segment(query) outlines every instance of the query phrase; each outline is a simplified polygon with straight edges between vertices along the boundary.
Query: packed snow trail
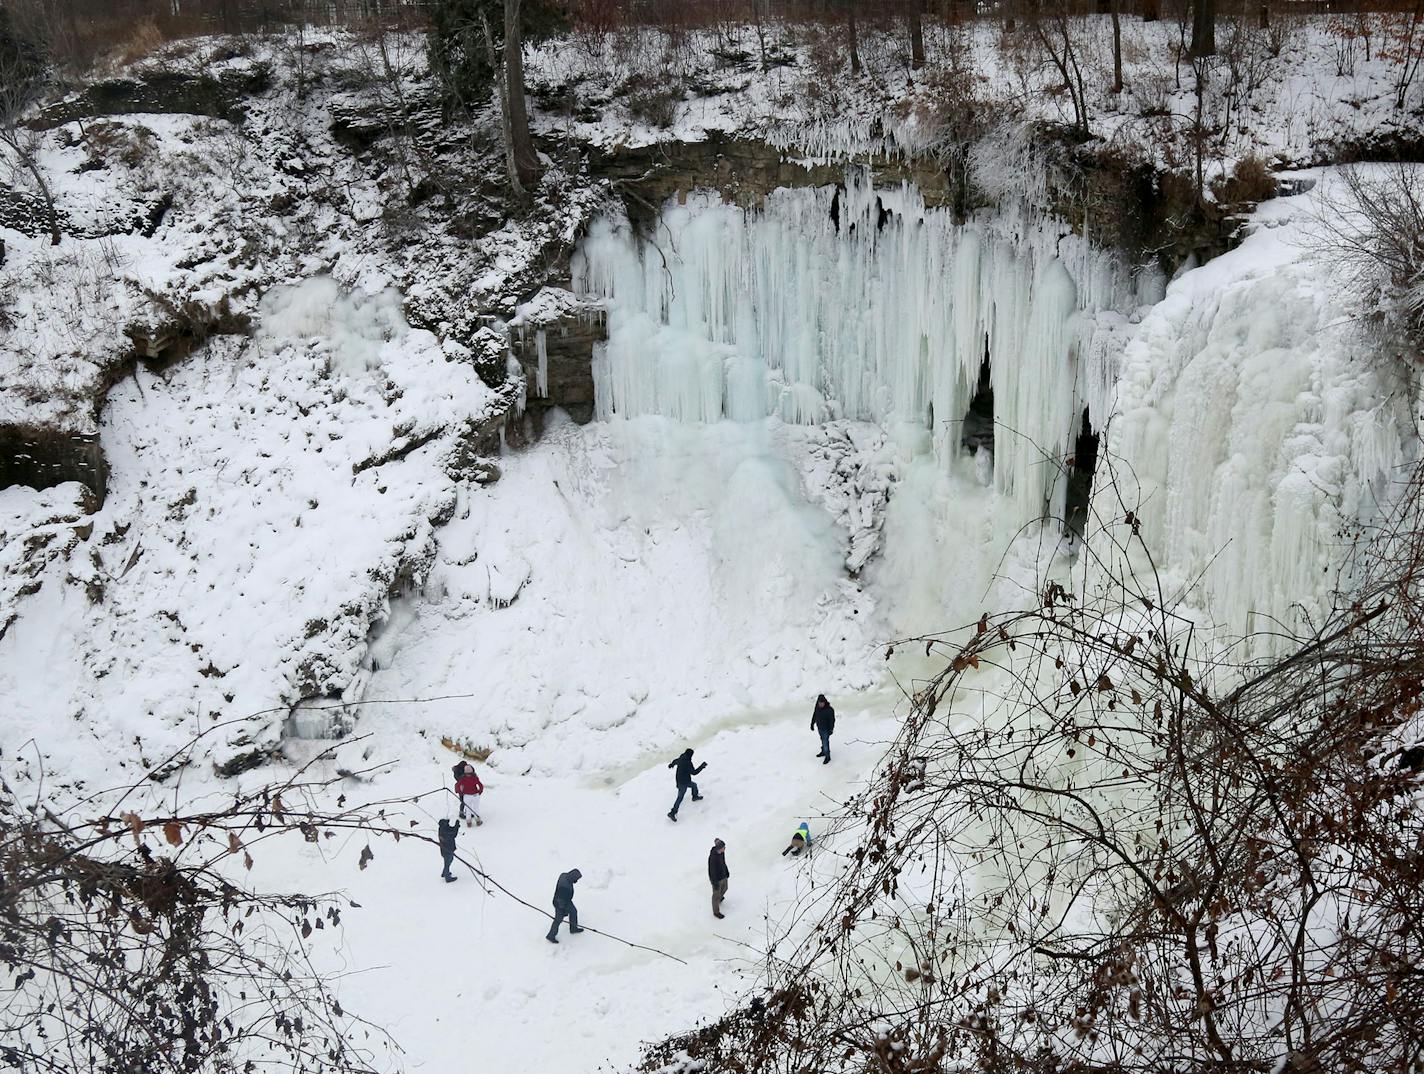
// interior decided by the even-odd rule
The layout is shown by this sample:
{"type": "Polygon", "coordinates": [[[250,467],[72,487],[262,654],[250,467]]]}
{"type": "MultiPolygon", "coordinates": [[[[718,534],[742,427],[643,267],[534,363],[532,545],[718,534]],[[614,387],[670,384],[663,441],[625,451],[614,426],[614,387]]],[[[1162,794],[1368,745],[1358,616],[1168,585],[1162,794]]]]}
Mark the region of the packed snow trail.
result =
{"type": "MultiPolygon", "coordinates": [[[[826,889],[848,849],[818,838],[813,853],[794,861],[779,854],[803,819],[817,837],[820,821],[859,789],[895,728],[893,711],[834,696],[839,704],[834,763],[823,767],[808,723],[811,703],[770,713],[739,713],[697,746],[697,759],[709,764],[698,779],[705,801],[685,801],[676,824],[665,817],[676,789],[664,755],[642,770],[601,785],[543,775],[511,775],[492,765],[476,765],[486,785],[481,828],[461,828],[457,850],[530,904],[547,911],[555,878],[572,867],[584,872],[575,894],[581,924],[674,955],[687,966],[589,932],[546,943],[548,919],[500,895],[483,895],[475,878],[456,865],[457,884],[441,883],[439,851],[426,842],[376,843],[371,865],[358,869],[359,840],[332,850],[295,841],[268,844],[251,875],[260,884],[302,890],[342,889],[361,907],[343,915],[342,959],[331,966],[343,1006],[374,1019],[397,1035],[410,1070],[462,1069],[472,1061],[490,1069],[590,1071],[636,1059],[639,1041],[656,1039],[738,1006],[755,980],[760,951],[811,920],[787,920],[788,910],[811,891],[826,889]],[[721,922],[712,918],[705,859],[715,837],[725,839],[731,877],[721,922]]],[[[454,756],[411,729],[379,733],[365,748],[374,762],[399,749],[402,762],[358,791],[367,799],[419,794],[447,775],[454,756]]],[[[434,819],[412,809],[421,833],[434,836],[434,819]]]]}

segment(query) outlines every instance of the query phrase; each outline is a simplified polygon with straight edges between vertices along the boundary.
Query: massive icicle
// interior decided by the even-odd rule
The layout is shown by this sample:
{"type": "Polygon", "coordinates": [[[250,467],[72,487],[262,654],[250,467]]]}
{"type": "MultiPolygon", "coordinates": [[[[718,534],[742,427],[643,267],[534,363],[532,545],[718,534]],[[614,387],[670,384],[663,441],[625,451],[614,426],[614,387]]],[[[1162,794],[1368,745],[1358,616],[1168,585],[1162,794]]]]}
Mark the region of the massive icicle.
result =
{"type": "Polygon", "coordinates": [[[742,210],[705,195],[666,207],[653,236],[635,237],[625,220],[596,221],[574,262],[576,287],[609,300],[609,340],[595,364],[599,417],[659,414],[687,421],[754,420],[773,415],[797,424],[841,417],[932,429],[936,454],[947,462],[958,451],[960,431],[984,358],[990,355],[996,408],[995,484],[1017,501],[1022,519],[1035,518],[1052,508],[1059,460],[1070,451],[1084,397],[1079,384],[1102,380],[1079,359],[1093,354],[1094,311],[1133,304],[1127,274],[1060,224],[1024,214],[1003,214],[964,226],[946,210],[928,208],[913,186],[877,191],[853,168],[843,188],[776,190],[759,210],[742,210]]]}

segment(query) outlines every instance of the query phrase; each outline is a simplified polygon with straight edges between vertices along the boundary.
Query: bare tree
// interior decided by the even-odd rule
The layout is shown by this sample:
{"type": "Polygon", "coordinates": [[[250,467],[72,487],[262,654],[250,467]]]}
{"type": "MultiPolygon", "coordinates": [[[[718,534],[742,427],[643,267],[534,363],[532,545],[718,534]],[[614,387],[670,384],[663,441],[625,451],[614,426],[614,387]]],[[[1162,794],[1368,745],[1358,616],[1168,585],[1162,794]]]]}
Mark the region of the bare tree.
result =
{"type": "Polygon", "coordinates": [[[1081,25],[1067,0],[1058,0],[1038,6],[1026,15],[1026,21],[1037,45],[1059,75],[1064,91],[1068,94],[1073,112],[1073,132],[1076,137],[1086,140],[1090,136],[1089,107],[1077,40],[1081,25]]]}
{"type": "Polygon", "coordinates": [[[231,864],[248,864],[270,839],[297,836],[316,843],[340,831],[385,834],[384,802],[348,808],[343,797],[329,805],[337,781],[310,777],[308,766],[284,781],[213,804],[183,809],[170,797],[166,806],[145,791],[190,756],[191,744],[131,786],[93,797],[86,803],[56,814],[41,797],[25,803],[8,780],[0,776],[0,962],[9,972],[0,987],[0,1066],[46,1072],[82,1070],[111,1074],[238,1071],[271,1062],[289,1071],[364,1074],[371,1069],[372,1049],[390,1049],[388,1037],[345,1012],[311,962],[310,938],[318,931],[338,928],[345,902],[337,896],[260,894],[237,883],[231,864]],[[85,817],[86,804],[100,815],[85,817]]]}
{"type": "Polygon", "coordinates": [[[922,69],[925,65],[925,60],[923,26],[923,0],[910,0],[908,12],[911,50],[911,67],[915,70],[922,69]]]}
{"type": "Polygon", "coordinates": [[[1397,164],[1374,168],[1346,167],[1340,174],[1342,191],[1319,216],[1323,231],[1322,254],[1347,266],[1355,277],[1363,303],[1415,347],[1424,347],[1424,179],[1413,165],[1397,164]]]}
{"type": "Polygon", "coordinates": [[[1113,78],[1111,93],[1116,94],[1121,92],[1124,86],[1122,68],[1122,52],[1120,16],[1121,0],[1109,0],[1109,11],[1111,19],[1112,33],[1113,78]]]}
{"type": "Polygon", "coordinates": [[[847,42],[852,73],[859,74],[863,68],[859,52],[858,29],[856,17],[857,0],[843,0],[846,12],[847,42]]]}
{"type": "Polygon", "coordinates": [[[524,189],[530,189],[536,185],[543,170],[530,135],[523,66],[523,41],[520,9],[522,0],[504,0],[503,72],[506,134],[512,166],[518,182],[524,189]]]}
{"type": "Polygon", "coordinates": [[[44,84],[44,61],[30,32],[33,28],[16,26],[8,12],[0,8],[0,145],[4,146],[13,172],[27,182],[42,203],[52,245],[60,245],[61,235],[58,213],[51,187],[38,159],[42,135],[24,124],[26,113],[40,100],[44,84]]]}
{"type": "Polygon", "coordinates": [[[1201,57],[1213,55],[1216,51],[1215,29],[1217,12],[1216,8],[1217,0],[1193,0],[1192,7],[1193,18],[1191,43],[1189,52],[1192,57],[1201,57]]]}

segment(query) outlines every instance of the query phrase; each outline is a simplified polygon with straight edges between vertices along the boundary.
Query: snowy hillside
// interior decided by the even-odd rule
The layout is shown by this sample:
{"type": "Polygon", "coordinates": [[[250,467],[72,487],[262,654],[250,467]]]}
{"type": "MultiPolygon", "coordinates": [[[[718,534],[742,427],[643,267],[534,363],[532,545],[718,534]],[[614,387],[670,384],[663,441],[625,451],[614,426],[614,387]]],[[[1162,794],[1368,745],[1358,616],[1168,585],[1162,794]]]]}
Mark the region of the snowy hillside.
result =
{"type": "MultiPolygon", "coordinates": [[[[1127,25],[1125,92],[1107,92],[1100,18],[1083,19],[1092,145],[1064,136],[1072,105],[996,24],[930,25],[931,68],[909,72],[898,37],[869,28],[862,73],[827,81],[829,30],[580,33],[530,45],[527,77],[545,174],[526,200],[509,198],[495,104],[459,121],[443,116],[419,35],[321,31],[178,42],[124,70],[134,86],[176,77],[237,94],[225,114],[125,111],[90,116],[80,91],[45,102],[32,119],[65,234],[0,225],[0,432],[21,482],[0,489],[0,751],[4,797],[48,823],[92,810],[167,852],[140,820],[186,801],[215,808],[307,763],[351,802],[378,802],[383,825],[429,839],[454,810],[450,765],[476,757],[485,823],[458,836],[470,869],[442,884],[434,845],[350,834],[218,847],[224,875],[262,891],[338,891],[355,906],[313,942],[314,970],[347,1006],[401,1044],[378,1069],[628,1070],[647,1044],[720,1018],[809,950],[838,883],[877,862],[851,798],[915,783],[884,760],[932,698],[953,648],[1022,606],[1120,597],[1118,569],[1147,574],[1206,649],[1278,627],[1246,648],[1259,655],[1318,623],[1358,578],[1351,536],[1397,509],[1401,476],[1420,460],[1417,370],[1390,353],[1330,242],[1344,196],[1335,157],[1417,135],[1417,96],[1396,108],[1389,57],[1343,60],[1322,19],[1234,42],[1254,71],[1249,93],[1213,67],[1214,133],[1189,255],[1134,239],[1096,189],[1053,190],[1054,177],[1146,169],[1155,198],[1189,162],[1191,99],[1170,48],[1176,22],[1127,25]],[[692,168],[677,152],[726,136],[798,174],[790,185],[692,168]],[[543,939],[554,878],[577,866],[584,934],[543,939]],[[711,916],[704,854],[725,839],[732,885],[722,921],[711,916]],[[674,821],[672,759],[688,746],[709,766],[674,821]],[[1248,198],[1222,183],[1253,157],[1290,166],[1248,198]],[[839,711],[831,758],[822,764],[809,720],[818,693],[839,711]],[[780,855],[802,820],[817,839],[812,856],[780,855]],[[1143,536],[1125,556],[1121,527],[1143,536]]],[[[997,736],[1014,661],[975,663],[941,702],[956,734],[997,736]]]]}

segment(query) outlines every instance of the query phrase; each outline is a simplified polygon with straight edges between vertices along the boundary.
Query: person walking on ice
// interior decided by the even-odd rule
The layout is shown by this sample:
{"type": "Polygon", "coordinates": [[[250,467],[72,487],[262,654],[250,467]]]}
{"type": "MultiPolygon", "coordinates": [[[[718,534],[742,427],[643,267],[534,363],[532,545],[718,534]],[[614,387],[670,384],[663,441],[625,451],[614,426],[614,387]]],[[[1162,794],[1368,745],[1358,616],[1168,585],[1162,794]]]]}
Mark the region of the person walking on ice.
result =
{"type": "Polygon", "coordinates": [[[833,732],[835,723],[835,711],[823,694],[817,697],[811,722],[811,728],[819,733],[821,744],[821,751],[815,756],[824,758],[823,764],[829,764],[831,758],[830,749],[830,737],[833,732]]]}
{"type": "Polygon", "coordinates": [[[479,797],[483,791],[483,785],[473,767],[466,761],[461,761],[454,766],[455,790],[459,798],[459,819],[464,820],[467,825],[482,825],[482,820],[479,815],[478,807],[479,797]]]}
{"type": "Polygon", "coordinates": [[[725,859],[725,843],[719,838],[715,840],[709,855],[708,864],[708,873],[712,888],[712,909],[714,917],[720,919],[726,917],[721,911],[721,904],[726,894],[728,886],[729,872],[725,859]]]}
{"type": "Polygon", "coordinates": [[[691,791],[693,802],[700,801],[702,797],[692,777],[699,774],[707,767],[706,763],[693,767],[693,750],[689,747],[677,758],[668,764],[667,768],[676,768],[677,795],[673,806],[667,816],[676,823],[678,811],[688,790],[691,791]]]}
{"type": "Polygon", "coordinates": [[[439,846],[443,862],[442,877],[447,883],[456,881],[458,878],[451,873],[450,869],[456,850],[456,840],[459,828],[458,823],[447,819],[441,819],[438,824],[438,832],[439,846]]]}
{"type": "Polygon", "coordinates": [[[553,922],[546,938],[550,943],[559,943],[557,934],[560,925],[566,917],[569,922],[569,933],[574,934],[584,931],[578,924],[577,910],[573,902],[574,886],[582,874],[577,868],[559,875],[552,902],[555,913],[553,922]]]}
{"type": "Polygon", "coordinates": [[[797,856],[810,846],[811,841],[808,823],[803,821],[793,835],[789,845],[782,852],[782,856],[790,855],[797,856]]]}

